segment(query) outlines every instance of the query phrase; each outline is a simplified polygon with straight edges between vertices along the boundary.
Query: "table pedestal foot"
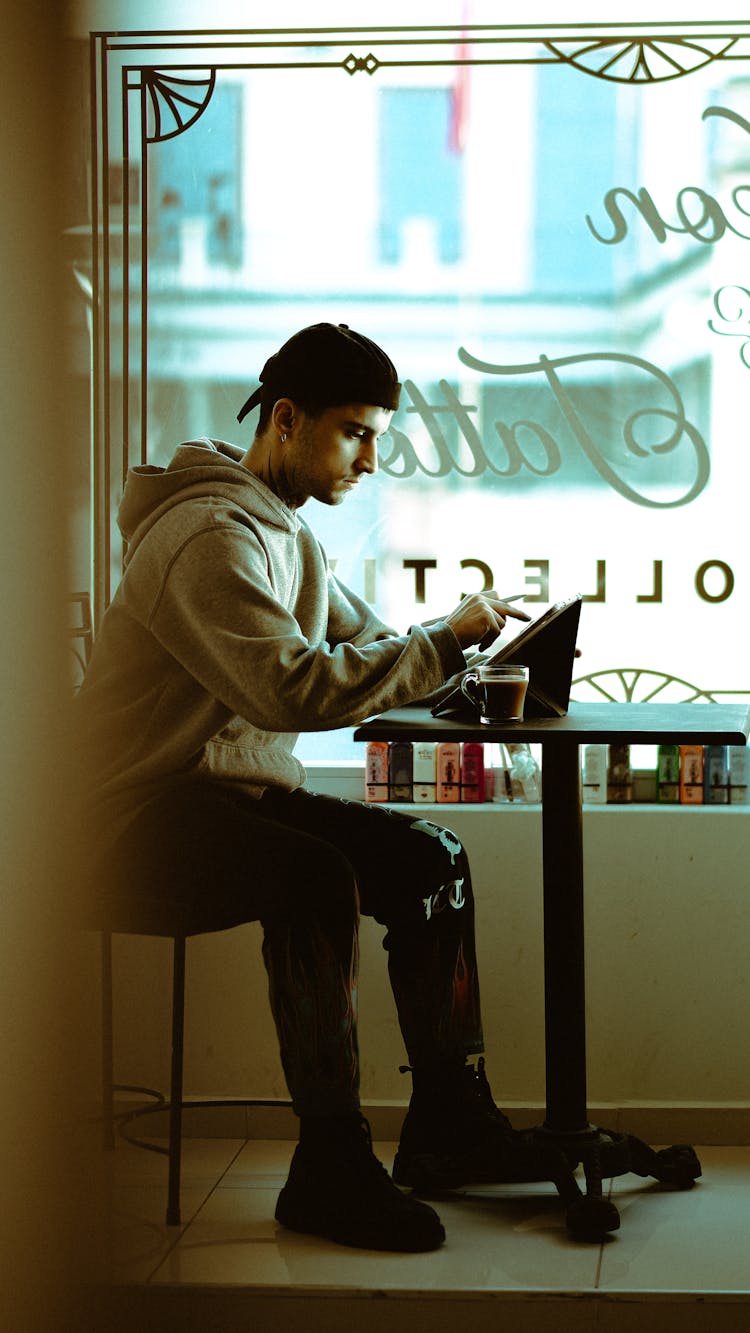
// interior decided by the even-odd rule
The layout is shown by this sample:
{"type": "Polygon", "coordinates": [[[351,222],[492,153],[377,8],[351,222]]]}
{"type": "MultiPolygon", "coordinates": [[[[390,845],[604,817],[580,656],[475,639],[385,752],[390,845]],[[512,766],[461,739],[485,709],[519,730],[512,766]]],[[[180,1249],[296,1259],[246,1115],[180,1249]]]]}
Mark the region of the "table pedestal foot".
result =
{"type": "Polygon", "coordinates": [[[700,1162],[691,1145],[675,1145],[657,1151],[634,1136],[589,1125],[587,1129],[568,1133],[551,1130],[545,1124],[532,1130],[532,1139],[542,1147],[555,1147],[563,1156],[569,1169],[553,1180],[562,1200],[566,1205],[566,1224],[573,1239],[598,1243],[620,1227],[620,1216],[615,1205],[603,1196],[602,1181],[631,1172],[680,1189],[690,1189],[701,1174],[700,1162]],[[573,1173],[579,1165],[583,1167],[586,1189],[582,1191],[573,1173]]]}

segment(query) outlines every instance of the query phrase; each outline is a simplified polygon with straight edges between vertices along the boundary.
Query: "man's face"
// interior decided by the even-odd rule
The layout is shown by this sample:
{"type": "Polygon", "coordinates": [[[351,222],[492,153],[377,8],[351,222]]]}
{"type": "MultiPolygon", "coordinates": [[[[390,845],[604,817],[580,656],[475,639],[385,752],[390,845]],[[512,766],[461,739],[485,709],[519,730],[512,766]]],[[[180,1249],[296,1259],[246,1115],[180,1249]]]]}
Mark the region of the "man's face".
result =
{"type": "Polygon", "coordinates": [[[383,408],[364,404],[348,404],[343,406],[330,408],[317,417],[309,417],[303,412],[298,412],[298,421],[285,446],[283,467],[287,493],[298,507],[311,497],[325,504],[336,505],[342,502],[364,474],[377,472],[377,445],[381,436],[387,432],[393,413],[383,408]]]}

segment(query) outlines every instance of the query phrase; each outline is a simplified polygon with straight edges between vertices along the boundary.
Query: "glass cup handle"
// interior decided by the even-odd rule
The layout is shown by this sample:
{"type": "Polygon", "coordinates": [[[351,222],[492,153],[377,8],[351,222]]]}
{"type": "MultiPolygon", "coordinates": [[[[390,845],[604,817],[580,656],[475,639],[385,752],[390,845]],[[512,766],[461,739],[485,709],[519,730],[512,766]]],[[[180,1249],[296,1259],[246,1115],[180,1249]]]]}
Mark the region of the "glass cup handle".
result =
{"type": "Polygon", "coordinates": [[[480,698],[472,687],[478,686],[478,676],[474,673],[470,672],[463,676],[460,683],[461,690],[465,697],[476,707],[480,707],[480,698]]]}

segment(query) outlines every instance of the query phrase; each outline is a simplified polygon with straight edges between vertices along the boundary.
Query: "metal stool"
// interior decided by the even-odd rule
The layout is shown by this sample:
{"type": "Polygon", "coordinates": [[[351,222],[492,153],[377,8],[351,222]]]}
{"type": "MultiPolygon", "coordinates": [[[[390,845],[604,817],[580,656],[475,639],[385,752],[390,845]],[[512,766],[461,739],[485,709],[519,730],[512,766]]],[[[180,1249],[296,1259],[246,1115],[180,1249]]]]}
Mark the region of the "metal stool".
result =
{"type": "Polygon", "coordinates": [[[102,1055],[103,1142],[106,1148],[115,1148],[115,1130],[131,1144],[169,1156],[166,1220],[168,1225],[180,1225],[180,1186],[182,1139],[182,1115],[185,1108],[204,1106],[266,1106],[291,1107],[291,1101],[279,1099],[226,1099],[192,1102],[183,1101],[184,1016],[186,940],[193,935],[217,932],[231,927],[225,922],[211,922],[210,907],[198,912],[133,894],[104,897],[97,915],[101,915],[102,1055]],[[115,1083],[113,1045],[113,971],[112,938],[113,934],[124,934],[166,937],[172,939],[172,1006],[170,1098],[151,1088],[115,1083]],[[159,1111],[169,1113],[168,1146],[149,1142],[131,1133],[128,1127],[140,1118],[159,1111]],[[115,1115],[114,1096],[116,1091],[140,1093],[152,1099],[151,1103],[120,1115],[115,1115]]]}

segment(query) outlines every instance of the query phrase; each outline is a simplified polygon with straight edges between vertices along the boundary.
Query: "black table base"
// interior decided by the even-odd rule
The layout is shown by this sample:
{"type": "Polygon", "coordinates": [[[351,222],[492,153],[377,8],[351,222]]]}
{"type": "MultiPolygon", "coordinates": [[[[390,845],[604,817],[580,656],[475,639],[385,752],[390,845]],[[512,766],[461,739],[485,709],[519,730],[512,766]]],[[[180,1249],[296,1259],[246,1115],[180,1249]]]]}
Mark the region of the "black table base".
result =
{"type": "Polygon", "coordinates": [[[616,1206],[602,1196],[602,1180],[632,1172],[681,1189],[690,1188],[701,1173],[700,1163],[690,1145],[674,1145],[658,1152],[632,1135],[599,1128],[588,1123],[586,1076],[586,1030],[581,766],[578,740],[568,739],[544,748],[542,772],[545,1016],[545,1047],[547,1102],[545,1123],[532,1132],[541,1150],[555,1148],[561,1153],[560,1176],[554,1181],[567,1206],[566,1222],[575,1238],[597,1240],[619,1227],[620,1221],[616,1206]],[[582,1165],[587,1189],[582,1193],[572,1173],[582,1165]]]}
{"type": "Polygon", "coordinates": [[[600,1242],[620,1227],[620,1215],[614,1203],[603,1194],[603,1181],[631,1172],[655,1180],[666,1187],[681,1190],[690,1189],[701,1174],[701,1165],[691,1145],[675,1145],[657,1151],[634,1136],[590,1125],[578,1132],[558,1133],[542,1125],[526,1130],[504,1131],[502,1148],[495,1163],[482,1168],[477,1178],[468,1175],[460,1157],[424,1153],[409,1163],[408,1181],[395,1176],[397,1183],[407,1183],[421,1196],[435,1199],[474,1185],[534,1183],[553,1183],[566,1209],[565,1220],[569,1232],[576,1241],[600,1242]],[[575,1172],[583,1167],[583,1183],[575,1172]]]}
{"type": "MultiPolygon", "coordinates": [[[[542,782],[546,1099],[545,1122],[534,1129],[518,1132],[519,1174],[502,1178],[504,1184],[532,1180],[553,1182],[565,1204],[568,1229],[576,1239],[598,1241],[619,1227],[620,1219],[615,1205],[603,1196],[602,1181],[630,1172],[679,1190],[690,1189],[702,1171],[692,1146],[679,1144],[656,1151],[634,1136],[590,1125],[587,1110],[582,805],[580,743],[681,744],[690,741],[701,744],[745,745],[750,727],[746,705],[657,704],[604,704],[572,705],[564,718],[531,719],[484,728],[476,718],[433,718],[425,706],[393,710],[357,728],[355,740],[517,740],[542,743],[542,782]],[[582,1166],[586,1189],[582,1191],[574,1172],[582,1166]]],[[[427,1171],[421,1184],[427,1189],[455,1188],[459,1182],[440,1179],[439,1172],[427,1171]]]]}
{"type": "Polygon", "coordinates": [[[566,1207],[566,1226],[575,1240],[598,1242],[620,1227],[620,1216],[615,1204],[603,1195],[603,1181],[632,1172],[642,1177],[650,1177],[667,1186],[681,1190],[690,1189],[701,1174],[700,1162],[691,1145],[678,1145],[656,1150],[634,1136],[590,1125],[576,1134],[558,1132],[541,1125],[530,1131],[528,1137],[539,1148],[540,1158],[566,1207]],[[574,1173],[579,1166],[584,1167],[585,1191],[581,1190],[574,1173]]]}

